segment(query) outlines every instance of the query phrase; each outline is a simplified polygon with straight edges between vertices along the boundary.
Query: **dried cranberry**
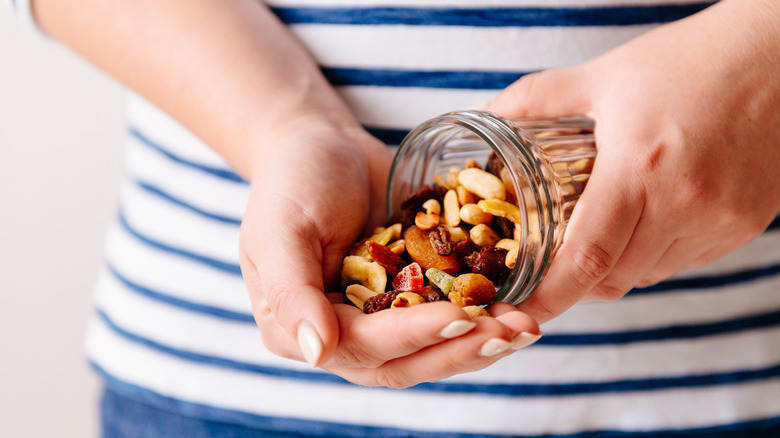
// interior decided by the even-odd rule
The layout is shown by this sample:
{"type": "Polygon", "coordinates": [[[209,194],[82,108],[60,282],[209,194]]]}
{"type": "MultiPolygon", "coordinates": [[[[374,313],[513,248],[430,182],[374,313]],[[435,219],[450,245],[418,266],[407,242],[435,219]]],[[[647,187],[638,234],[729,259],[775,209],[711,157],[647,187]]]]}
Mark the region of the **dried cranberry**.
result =
{"type": "Polygon", "coordinates": [[[498,287],[504,284],[511,271],[506,265],[505,261],[507,250],[500,248],[491,247],[480,252],[475,256],[471,272],[483,275],[489,279],[498,287]]]}

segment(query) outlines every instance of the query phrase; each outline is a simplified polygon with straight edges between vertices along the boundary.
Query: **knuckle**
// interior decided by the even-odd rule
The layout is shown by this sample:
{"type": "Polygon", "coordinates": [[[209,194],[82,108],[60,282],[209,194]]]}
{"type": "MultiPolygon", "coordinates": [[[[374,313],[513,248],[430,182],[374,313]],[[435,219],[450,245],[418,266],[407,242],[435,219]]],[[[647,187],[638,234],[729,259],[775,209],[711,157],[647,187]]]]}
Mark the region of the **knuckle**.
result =
{"type": "Polygon", "coordinates": [[[387,367],[380,367],[376,369],[375,378],[377,385],[393,389],[405,389],[413,385],[413,381],[400,370],[395,368],[387,367]]]}
{"type": "Polygon", "coordinates": [[[611,270],[614,263],[614,258],[601,244],[594,242],[589,242],[573,253],[571,257],[572,265],[575,271],[574,279],[586,290],[591,288],[605,278],[611,270]]]}
{"type": "Polygon", "coordinates": [[[591,291],[592,295],[598,299],[606,301],[615,301],[623,297],[630,289],[603,283],[598,285],[591,291]]]}

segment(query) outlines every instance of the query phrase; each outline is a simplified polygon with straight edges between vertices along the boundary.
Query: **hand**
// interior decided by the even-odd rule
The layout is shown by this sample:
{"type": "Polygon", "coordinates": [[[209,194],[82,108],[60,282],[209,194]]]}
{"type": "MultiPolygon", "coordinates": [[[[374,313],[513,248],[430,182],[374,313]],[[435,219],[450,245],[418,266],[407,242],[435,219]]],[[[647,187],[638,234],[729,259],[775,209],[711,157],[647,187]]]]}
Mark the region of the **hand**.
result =
{"type": "Polygon", "coordinates": [[[617,299],[634,287],[650,286],[684,269],[708,264],[753,239],[764,230],[780,210],[780,194],[776,182],[780,165],[780,60],[780,6],[760,1],[747,2],[725,1],[687,19],[658,28],[587,63],[526,76],[502,92],[487,109],[511,118],[532,116],[549,117],[584,114],[595,118],[598,153],[593,173],[566,231],[564,242],[539,289],[519,307],[541,322],[554,318],[579,301],[589,299],[617,299]]]}
{"type": "Polygon", "coordinates": [[[241,232],[241,265],[249,291],[256,320],[269,350],[284,357],[306,360],[358,384],[405,387],[426,381],[434,381],[458,373],[483,368],[513,351],[512,347],[529,343],[538,338],[538,325],[530,318],[508,305],[495,305],[491,310],[495,318],[478,318],[473,324],[461,309],[448,302],[427,304],[406,309],[392,309],[369,315],[351,305],[331,304],[324,290],[338,290],[342,258],[364,229],[371,229],[385,220],[384,193],[391,156],[385,146],[359,128],[335,128],[311,117],[278,128],[271,147],[266,148],[254,167],[249,201],[241,232]]]}

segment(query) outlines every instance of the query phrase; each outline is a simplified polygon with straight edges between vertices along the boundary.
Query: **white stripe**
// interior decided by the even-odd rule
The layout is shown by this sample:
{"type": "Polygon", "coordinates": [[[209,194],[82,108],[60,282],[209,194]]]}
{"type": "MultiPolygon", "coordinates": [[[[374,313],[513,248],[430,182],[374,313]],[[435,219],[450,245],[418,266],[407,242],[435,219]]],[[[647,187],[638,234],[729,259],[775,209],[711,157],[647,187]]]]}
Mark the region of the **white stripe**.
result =
{"type": "Polygon", "coordinates": [[[694,4],[698,1],[686,0],[483,0],[479,1],[471,0],[269,0],[267,4],[279,7],[333,7],[337,6],[346,7],[417,7],[421,8],[428,7],[479,8],[502,7],[583,7],[628,5],[632,6],[643,5],[694,4]]]}
{"type": "Polygon", "coordinates": [[[652,430],[660,428],[682,428],[708,426],[711,422],[726,423],[772,415],[780,408],[780,398],[767,398],[762,395],[780,392],[780,379],[742,385],[631,393],[610,393],[565,397],[526,397],[512,398],[477,395],[372,389],[348,385],[318,384],[233,371],[183,360],[147,349],[116,335],[100,320],[91,325],[87,347],[90,356],[108,372],[123,381],[148,388],[163,395],[212,406],[263,415],[309,418],[319,420],[390,427],[405,427],[422,430],[457,430],[461,432],[510,433],[570,433],[582,430],[652,430]],[[469,415],[450,415],[462,412],[469,415]]]}
{"type": "Polygon", "coordinates": [[[130,183],[123,186],[121,197],[122,210],[127,221],[133,229],[148,238],[180,249],[220,260],[226,263],[238,264],[238,253],[239,227],[235,224],[220,222],[194,213],[151,194],[142,191],[134,184],[130,183]]]}
{"type": "Polygon", "coordinates": [[[592,333],[639,330],[678,325],[703,324],[738,318],[780,309],[780,275],[748,282],[744,282],[732,287],[721,287],[712,289],[655,293],[632,296],[628,296],[614,302],[588,302],[577,304],[555,319],[545,324],[543,328],[547,333],[592,333]]]}
{"type": "MultiPolygon", "coordinates": [[[[618,346],[570,347],[538,345],[528,348],[498,362],[486,370],[450,377],[451,382],[488,384],[535,383],[551,383],[607,382],[625,379],[644,379],[652,377],[675,377],[762,368],[780,362],[780,349],[771,348],[780,341],[780,326],[770,329],[748,333],[744,332],[722,336],[664,342],[648,342],[618,346]]],[[[230,321],[157,302],[130,291],[112,277],[104,277],[101,286],[103,291],[97,301],[98,305],[111,319],[125,330],[170,346],[209,356],[227,358],[252,364],[273,366],[287,369],[308,370],[304,364],[283,359],[267,351],[260,342],[258,329],[254,324],[230,321]]]]}
{"type": "Polygon", "coordinates": [[[408,69],[417,71],[432,70],[526,72],[584,62],[656,26],[554,28],[550,27],[508,28],[433,26],[359,26],[306,24],[290,26],[291,31],[303,42],[321,64],[332,67],[408,69]]]}
{"type": "MultiPolygon", "coordinates": [[[[242,277],[216,269],[205,268],[202,264],[183,257],[173,255],[150,247],[129,234],[121,227],[114,225],[109,232],[106,259],[118,273],[135,284],[174,298],[241,313],[250,313],[248,293],[242,277]]],[[[108,283],[104,282],[98,283],[97,290],[100,291],[108,283]]]]}
{"type": "Polygon", "coordinates": [[[127,175],[130,179],[136,179],[151,184],[175,197],[202,210],[212,213],[238,219],[242,218],[249,194],[249,185],[220,178],[189,166],[174,162],[157,151],[150,148],[131,136],[128,140],[126,155],[126,163],[127,175]]]}
{"type": "Polygon", "coordinates": [[[410,129],[430,118],[452,111],[469,108],[492,99],[499,92],[492,90],[457,90],[418,88],[386,88],[363,86],[351,86],[349,87],[339,87],[338,90],[357,115],[360,122],[374,127],[410,129]]]}
{"type": "Polygon", "coordinates": [[[128,123],[130,127],[138,128],[142,133],[152,136],[152,140],[159,144],[170,152],[187,159],[206,165],[229,169],[230,167],[223,158],[192,133],[162,110],[135,93],[128,93],[127,108],[128,123]]]}

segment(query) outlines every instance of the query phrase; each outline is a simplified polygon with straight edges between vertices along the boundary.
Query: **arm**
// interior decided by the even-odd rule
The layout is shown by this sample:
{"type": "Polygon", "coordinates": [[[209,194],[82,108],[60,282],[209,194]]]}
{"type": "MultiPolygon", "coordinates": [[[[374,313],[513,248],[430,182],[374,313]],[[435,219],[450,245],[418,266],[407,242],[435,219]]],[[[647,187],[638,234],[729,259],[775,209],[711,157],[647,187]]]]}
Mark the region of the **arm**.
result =
{"type": "Polygon", "coordinates": [[[36,0],[35,13],[42,28],[168,112],[225,157],[251,183],[249,203],[242,222],[240,260],[256,319],[266,345],[273,352],[324,367],[354,382],[371,385],[407,386],[486,366],[498,359],[521,332],[539,333],[534,321],[514,309],[497,306],[494,318],[483,318],[472,325],[463,311],[447,302],[369,317],[350,305],[331,304],[323,291],[337,284],[342,256],[363,228],[385,214],[382,209],[389,159],[386,147],[365,132],[308,55],[265,6],[253,0],[155,1],[98,0],[81,9],[55,0],[36,0]]]}
{"type": "Polygon", "coordinates": [[[596,118],[596,140],[599,152],[591,178],[573,216],[563,245],[538,292],[519,307],[542,321],[552,319],[582,299],[617,299],[634,287],[652,285],[686,268],[706,265],[752,240],[766,228],[780,210],[780,193],[775,189],[780,160],[780,2],[757,0],[725,0],[691,17],[653,30],[587,63],[524,77],[499,95],[489,109],[511,117],[586,114],[596,118]]]}

